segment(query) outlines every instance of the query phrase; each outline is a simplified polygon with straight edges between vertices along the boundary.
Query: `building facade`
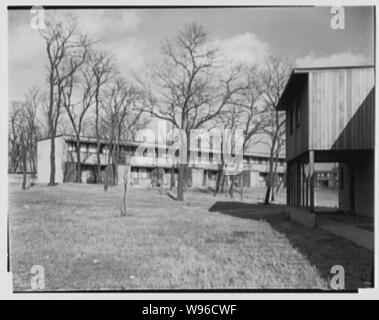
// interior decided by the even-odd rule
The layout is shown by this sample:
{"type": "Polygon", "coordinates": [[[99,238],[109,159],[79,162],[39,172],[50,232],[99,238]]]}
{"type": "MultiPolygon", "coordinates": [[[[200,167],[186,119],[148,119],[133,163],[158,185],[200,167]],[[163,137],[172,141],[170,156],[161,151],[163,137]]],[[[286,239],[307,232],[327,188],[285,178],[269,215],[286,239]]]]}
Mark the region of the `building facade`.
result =
{"type": "Polygon", "coordinates": [[[375,71],[373,66],[358,66],[356,67],[310,68],[295,68],[290,76],[287,84],[276,109],[286,112],[287,205],[306,207],[313,211],[317,211],[317,202],[315,198],[315,163],[338,163],[339,209],[367,216],[373,216],[374,212],[374,141],[375,109],[375,71]]]}
{"type": "MultiPolygon", "coordinates": [[[[131,186],[147,187],[152,185],[155,176],[161,176],[164,185],[169,186],[174,176],[174,184],[177,178],[176,164],[171,161],[167,155],[168,145],[153,145],[140,156],[136,156],[136,151],[142,142],[130,141],[121,141],[119,162],[117,173],[120,182],[124,173],[126,161],[128,162],[128,181],[131,186]]],[[[75,182],[77,159],[76,141],[73,135],[60,135],[55,138],[56,183],[75,182]]],[[[234,180],[238,187],[242,182],[244,187],[266,187],[266,178],[269,172],[269,154],[261,152],[248,151],[243,156],[243,172],[234,180]]],[[[80,140],[80,158],[82,179],[82,183],[92,183],[96,180],[97,164],[97,144],[95,138],[83,136],[80,140]]],[[[220,165],[213,163],[214,152],[207,150],[209,161],[202,162],[189,165],[190,171],[189,184],[194,187],[215,186],[220,165]]],[[[50,139],[44,139],[37,142],[37,183],[48,183],[50,172],[50,139]]],[[[100,153],[101,169],[104,170],[110,162],[108,141],[103,140],[100,144],[100,153]]],[[[285,157],[281,155],[278,160],[277,173],[278,181],[283,181],[286,169],[285,157]]],[[[196,150],[200,154],[205,150],[196,150]]]]}

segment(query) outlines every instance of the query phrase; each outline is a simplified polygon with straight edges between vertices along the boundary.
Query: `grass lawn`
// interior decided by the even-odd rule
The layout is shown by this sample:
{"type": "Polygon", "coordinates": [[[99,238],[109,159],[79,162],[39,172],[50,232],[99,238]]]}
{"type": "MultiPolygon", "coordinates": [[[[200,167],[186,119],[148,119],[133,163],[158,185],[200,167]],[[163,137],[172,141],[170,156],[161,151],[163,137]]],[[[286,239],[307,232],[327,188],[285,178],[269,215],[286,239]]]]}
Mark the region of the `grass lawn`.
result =
{"type": "Polygon", "coordinates": [[[34,264],[45,267],[45,290],[112,290],[143,289],[296,288],[316,288],[329,289],[330,270],[333,265],[342,265],[345,269],[347,290],[362,287],[370,280],[372,253],[348,241],[322,230],[305,228],[290,221],[281,213],[283,207],[279,205],[264,206],[253,202],[255,190],[245,191],[247,202],[241,203],[237,193],[234,203],[221,195],[216,197],[209,193],[194,190],[186,193],[184,202],[178,202],[156,191],[133,189],[128,192],[128,216],[120,217],[121,190],[114,187],[104,193],[102,186],[66,184],[51,188],[37,185],[23,192],[18,185],[10,185],[9,204],[11,269],[16,291],[30,290],[31,268],[34,264]]]}

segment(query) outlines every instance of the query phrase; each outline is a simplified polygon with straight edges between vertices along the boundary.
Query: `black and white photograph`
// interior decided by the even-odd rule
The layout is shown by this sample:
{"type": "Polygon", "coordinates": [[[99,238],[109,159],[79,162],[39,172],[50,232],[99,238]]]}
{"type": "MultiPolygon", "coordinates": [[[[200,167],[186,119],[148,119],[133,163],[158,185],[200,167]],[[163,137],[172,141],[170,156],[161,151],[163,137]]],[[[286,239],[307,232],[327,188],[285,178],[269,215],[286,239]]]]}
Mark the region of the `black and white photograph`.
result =
{"type": "Polygon", "coordinates": [[[7,261],[13,294],[27,293],[188,292],[326,292],[367,292],[375,287],[374,225],[375,199],[375,6],[257,6],[252,5],[179,6],[121,6],[94,5],[65,6],[7,4],[7,104],[7,137],[2,137],[9,154],[4,156],[6,186],[7,261]]]}

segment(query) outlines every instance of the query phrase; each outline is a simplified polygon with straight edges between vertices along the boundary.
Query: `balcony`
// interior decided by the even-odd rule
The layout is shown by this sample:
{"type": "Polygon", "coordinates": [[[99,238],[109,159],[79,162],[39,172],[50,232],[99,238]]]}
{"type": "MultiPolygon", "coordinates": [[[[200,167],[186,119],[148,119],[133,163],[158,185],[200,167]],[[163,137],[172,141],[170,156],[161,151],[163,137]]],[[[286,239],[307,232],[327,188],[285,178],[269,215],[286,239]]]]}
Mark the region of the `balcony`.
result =
{"type": "MultiPolygon", "coordinates": [[[[80,159],[82,164],[96,165],[97,163],[97,153],[95,152],[80,152],[80,159]]],[[[67,154],[67,161],[72,162],[77,162],[77,155],[76,151],[68,151],[67,154]]],[[[100,154],[100,159],[101,165],[107,165],[108,163],[108,154],[100,154]]]]}
{"type": "MultiPolygon", "coordinates": [[[[154,157],[148,156],[131,156],[129,164],[135,167],[157,167],[170,168],[174,165],[178,165],[178,159],[167,156],[154,157]]],[[[204,159],[197,159],[197,161],[189,163],[189,167],[198,168],[209,170],[218,170],[219,167],[217,163],[213,163],[212,161],[204,159]]],[[[269,173],[269,166],[268,162],[264,163],[243,163],[243,170],[247,171],[250,170],[269,173]]],[[[95,165],[97,164],[97,156],[96,152],[91,152],[87,151],[80,154],[82,164],[95,165]]],[[[76,162],[77,156],[75,151],[68,151],[67,154],[67,161],[72,162],[76,162]]],[[[101,165],[107,165],[109,154],[100,154],[101,165]]],[[[277,173],[284,173],[286,166],[278,164],[277,169],[277,173]]],[[[122,153],[119,160],[119,164],[125,164],[125,153],[122,153]]]]}

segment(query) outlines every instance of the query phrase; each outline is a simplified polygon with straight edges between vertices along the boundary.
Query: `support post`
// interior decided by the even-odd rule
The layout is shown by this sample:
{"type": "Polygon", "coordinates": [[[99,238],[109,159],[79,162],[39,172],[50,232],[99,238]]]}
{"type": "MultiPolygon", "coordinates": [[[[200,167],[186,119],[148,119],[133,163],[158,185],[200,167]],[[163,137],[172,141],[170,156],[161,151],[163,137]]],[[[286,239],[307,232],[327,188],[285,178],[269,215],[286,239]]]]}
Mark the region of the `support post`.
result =
{"type": "Polygon", "coordinates": [[[309,152],[309,159],[310,173],[309,177],[310,183],[310,208],[311,212],[314,212],[314,151],[312,150],[310,151],[309,152]]]}
{"type": "Polygon", "coordinates": [[[304,207],[305,205],[305,187],[304,170],[304,160],[302,156],[301,163],[301,207],[304,207]]]}

